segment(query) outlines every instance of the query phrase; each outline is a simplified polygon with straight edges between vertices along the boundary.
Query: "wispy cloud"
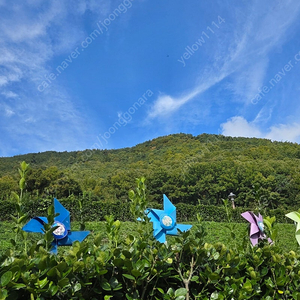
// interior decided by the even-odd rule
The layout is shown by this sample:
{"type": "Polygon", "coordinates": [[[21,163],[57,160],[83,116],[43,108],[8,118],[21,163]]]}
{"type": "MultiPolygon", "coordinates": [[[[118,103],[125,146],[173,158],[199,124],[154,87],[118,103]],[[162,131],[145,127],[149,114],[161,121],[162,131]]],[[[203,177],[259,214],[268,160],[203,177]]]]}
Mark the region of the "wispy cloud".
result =
{"type": "Polygon", "coordinates": [[[253,122],[255,124],[264,124],[268,122],[271,119],[273,111],[275,104],[273,103],[269,104],[268,102],[267,104],[263,106],[256,116],[253,122]]]}
{"type": "Polygon", "coordinates": [[[222,80],[226,79],[223,88],[231,90],[233,96],[232,100],[240,102],[247,105],[263,84],[269,64],[269,54],[274,48],[279,47],[288,39],[287,32],[299,16],[300,4],[297,0],[289,0],[284,2],[276,1],[268,1],[262,2],[257,0],[243,6],[243,14],[240,7],[236,7],[230,18],[226,20],[226,25],[231,24],[232,30],[224,33],[211,49],[213,59],[209,61],[199,72],[209,69],[211,70],[210,74],[205,78],[201,80],[195,78],[196,86],[189,91],[185,91],[178,97],[166,94],[163,94],[156,99],[148,113],[148,118],[152,119],[161,116],[169,115],[180,109],[183,105],[204,93],[209,88],[222,80]]]}
{"type": "Polygon", "coordinates": [[[204,92],[219,82],[229,74],[222,72],[218,75],[214,75],[216,74],[204,76],[200,79],[200,82],[193,90],[178,97],[172,97],[168,95],[161,94],[155,102],[151,109],[148,113],[148,119],[153,119],[160,116],[167,116],[171,114],[179,109],[185,104],[196,97],[204,92]]]}
{"type": "MultiPolygon", "coordinates": [[[[59,82],[55,82],[48,91],[42,94],[37,91],[37,85],[44,79],[44,75],[49,73],[49,62],[58,55],[69,53],[85,36],[83,24],[79,22],[74,23],[72,19],[80,17],[88,11],[99,17],[106,13],[110,2],[88,0],[75,2],[76,1],[64,2],[55,0],[50,2],[45,2],[37,0],[28,0],[26,1],[14,1],[14,5],[7,1],[0,1],[1,8],[0,39],[0,64],[1,68],[0,79],[0,122],[3,138],[23,145],[22,154],[37,148],[39,152],[52,149],[61,150],[72,150],[77,149],[84,144],[83,140],[87,138],[86,125],[80,108],[74,104],[71,98],[59,82]]],[[[0,155],[13,152],[9,143],[0,145],[0,155]]]]}
{"type": "Polygon", "coordinates": [[[9,90],[7,91],[3,91],[1,94],[5,96],[7,98],[16,98],[18,95],[15,93],[9,90]]]}

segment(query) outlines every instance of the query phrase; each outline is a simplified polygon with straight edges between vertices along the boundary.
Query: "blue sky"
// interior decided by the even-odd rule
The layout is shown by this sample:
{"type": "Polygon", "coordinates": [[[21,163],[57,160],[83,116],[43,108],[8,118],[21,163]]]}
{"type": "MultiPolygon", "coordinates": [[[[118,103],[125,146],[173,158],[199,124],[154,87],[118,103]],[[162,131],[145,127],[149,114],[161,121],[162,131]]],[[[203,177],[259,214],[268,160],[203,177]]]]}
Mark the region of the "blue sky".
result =
{"type": "Polygon", "coordinates": [[[105,149],[129,147],[163,135],[182,132],[194,134],[210,133],[234,136],[259,137],[282,141],[300,142],[300,2],[296,0],[252,0],[173,1],[143,0],[104,1],[88,0],[51,1],[39,0],[0,0],[0,156],[6,156],[51,150],[68,151],[100,148],[105,149]]]}

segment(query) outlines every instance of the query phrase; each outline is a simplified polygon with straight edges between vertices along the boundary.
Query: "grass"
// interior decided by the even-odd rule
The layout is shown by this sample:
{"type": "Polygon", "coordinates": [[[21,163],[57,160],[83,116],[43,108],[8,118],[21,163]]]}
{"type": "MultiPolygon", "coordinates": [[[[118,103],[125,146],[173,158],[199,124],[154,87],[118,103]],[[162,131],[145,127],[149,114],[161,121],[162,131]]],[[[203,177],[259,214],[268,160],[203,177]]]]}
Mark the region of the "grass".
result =
{"type": "MultiPolygon", "coordinates": [[[[229,247],[233,246],[234,242],[230,237],[230,232],[224,225],[227,223],[207,222],[203,222],[206,228],[207,234],[205,238],[205,242],[213,244],[219,242],[224,244],[229,247]]],[[[300,254],[300,248],[295,239],[295,226],[292,224],[276,224],[278,231],[278,240],[276,244],[282,251],[287,252],[292,250],[300,254]]],[[[0,222],[0,253],[11,247],[10,239],[14,238],[14,234],[12,230],[12,224],[9,222],[0,222]]],[[[89,239],[93,239],[93,235],[102,234],[104,239],[106,238],[105,227],[105,222],[86,222],[86,230],[90,230],[91,232],[89,239]]],[[[234,232],[236,236],[236,243],[241,243],[245,234],[248,234],[248,224],[240,223],[234,223],[234,232]]],[[[135,223],[131,222],[122,222],[120,233],[120,239],[125,238],[128,233],[135,235],[135,223]]],[[[36,240],[40,237],[39,234],[29,233],[29,239],[36,240]]],[[[79,222],[72,222],[72,230],[79,230],[79,222]]],[[[168,237],[168,239],[172,239],[172,237],[168,237]]]]}

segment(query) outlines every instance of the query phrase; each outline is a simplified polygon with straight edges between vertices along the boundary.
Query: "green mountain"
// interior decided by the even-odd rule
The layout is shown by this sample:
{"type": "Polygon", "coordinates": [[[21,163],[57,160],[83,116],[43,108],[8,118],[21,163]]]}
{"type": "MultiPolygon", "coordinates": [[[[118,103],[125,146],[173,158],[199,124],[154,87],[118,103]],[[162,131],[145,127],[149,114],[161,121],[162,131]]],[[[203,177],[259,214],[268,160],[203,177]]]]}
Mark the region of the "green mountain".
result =
{"type": "Polygon", "coordinates": [[[0,199],[6,200],[10,198],[10,190],[18,190],[18,171],[19,163],[25,160],[31,168],[27,175],[27,194],[33,197],[54,197],[62,198],[72,195],[77,196],[88,194],[91,201],[96,200],[110,201],[121,200],[127,201],[128,191],[135,186],[135,178],[145,176],[150,201],[161,201],[163,192],[175,203],[206,204],[222,205],[222,201],[231,191],[237,195],[236,202],[238,206],[250,206],[259,201],[261,205],[272,207],[285,206],[300,206],[300,144],[284,142],[274,142],[265,139],[251,138],[235,138],[218,135],[203,134],[196,136],[181,133],[157,138],[138,145],[134,147],[115,150],[91,150],[68,152],[56,152],[52,151],[9,157],[0,158],[0,199]]]}

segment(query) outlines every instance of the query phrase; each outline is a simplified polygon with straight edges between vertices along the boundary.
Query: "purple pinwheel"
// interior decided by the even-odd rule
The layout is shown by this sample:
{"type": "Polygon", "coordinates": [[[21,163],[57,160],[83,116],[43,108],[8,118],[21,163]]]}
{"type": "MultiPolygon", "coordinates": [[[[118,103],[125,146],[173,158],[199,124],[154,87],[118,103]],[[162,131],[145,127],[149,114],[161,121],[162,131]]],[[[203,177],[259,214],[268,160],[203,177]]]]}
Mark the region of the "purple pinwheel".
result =
{"type": "MultiPolygon", "coordinates": [[[[266,237],[264,230],[263,218],[260,213],[257,217],[253,212],[250,212],[248,211],[241,214],[241,216],[247,220],[250,224],[250,240],[253,246],[257,245],[259,239],[265,239],[266,237]]],[[[272,241],[269,237],[268,239],[269,243],[272,243],[272,241]]]]}
{"type": "Polygon", "coordinates": [[[185,231],[190,229],[193,225],[179,224],[176,223],[176,208],[169,200],[166,195],[163,195],[164,206],[164,210],[154,209],[146,209],[146,213],[150,219],[153,224],[154,236],[159,242],[164,243],[166,240],[166,235],[178,235],[178,230],[185,231]]]}
{"type": "MultiPolygon", "coordinates": [[[[57,254],[57,246],[66,246],[71,245],[75,241],[82,241],[86,238],[90,231],[79,231],[71,232],[70,219],[70,213],[55,197],[54,202],[54,208],[55,214],[58,213],[59,215],[54,218],[54,223],[51,227],[57,227],[53,232],[53,237],[54,239],[52,243],[52,247],[51,252],[57,254]]],[[[27,232],[44,233],[44,224],[49,222],[46,217],[35,217],[29,221],[22,229],[27,232]]]]}

